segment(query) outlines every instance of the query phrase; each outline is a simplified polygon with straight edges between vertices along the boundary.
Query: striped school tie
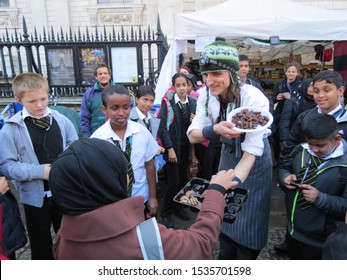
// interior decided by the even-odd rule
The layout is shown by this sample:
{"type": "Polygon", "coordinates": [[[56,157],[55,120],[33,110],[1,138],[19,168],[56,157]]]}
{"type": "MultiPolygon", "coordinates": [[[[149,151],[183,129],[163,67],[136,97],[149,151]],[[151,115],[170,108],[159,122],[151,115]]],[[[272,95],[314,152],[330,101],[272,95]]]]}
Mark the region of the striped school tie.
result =
{"type": "Polygon", "coordinates": [[[28,117],[28,118],[34,125],[42,129],[48,129],[50,126],[50,116],[48,115],[39,119],[30,117],[28,117]]]}
{"type": "Polygon", "coordinates": [[[127,138],[126,139],[126,150],[124,151],[122,150],[120,145],[118,141],[115,140],[113,141],[117,147],[121,150],[124,156],[127,161],[127,173],[129,177],[129,183],[127,188],[128,196],[129,197],[133,196],[132,195],[132,186],[135,182],[134,173],[132,168],[131,159],[131,145],[129,137],[127,138]]]}
{"type": "MultiPolygon", "coordinates": [[[[321,158],[311,155],[311,163],[306,165],[301,169],[297,175],[298,181],[301,181],[301,184],[307,184],[313,186],[315,185],[316,178],[317,176],[318,166],[324,162],[325,161],[321,158]]],[[[302,191],[303,190],[299,190],[299,193],[297,201],[297,206],[302,210],[304,210],[312,206],[311,205],[303,196],[302,191]]]]}
{"type": "Polygon", "coordinates": [[[187,103],[184,103],[180,101],[179,100],[179,104],[182,114],[185,115],[187,111],[186,104],[187,103]]]}
{"type": "Polygon", "coordinates": [[[149,118],[146,122],[146,118],[144,118],[143,121],[145,124],[148,130],[150,130],[150,120],[149,118]]]}

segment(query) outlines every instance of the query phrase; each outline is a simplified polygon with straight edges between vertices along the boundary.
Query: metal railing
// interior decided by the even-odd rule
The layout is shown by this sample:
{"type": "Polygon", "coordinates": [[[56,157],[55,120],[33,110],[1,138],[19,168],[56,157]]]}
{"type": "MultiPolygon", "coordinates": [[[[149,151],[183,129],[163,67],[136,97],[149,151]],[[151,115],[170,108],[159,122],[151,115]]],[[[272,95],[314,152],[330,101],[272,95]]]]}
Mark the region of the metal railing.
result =
{"type": "MultiPolygon", "coordinates": [[[[139,27],[130,27],[126,33],[122,25],[117,27],[121,29],[116,33],[116,27],[112,26],[106,32],[106,27],[101,28],[93,27],[94,32],[90,32],[87,26],[84,33],[79,29],[74,33],[70,30],[65,33],[61,28],[60,32],[55,32],[52,27],[49,32],[44,28],[42,34],[38,34],[36,27],[31,35],[28,31],[25,19],[23,16],[23,32],[19,33],[16,29],[11,35],[6,28],[5,34],[0,35],[0,99],[12,97],[11,81],[17,74],[25,72],[37,72],[48,78],[51,91],[49,95],[57,97],[66,97],[82,95],[86,88],[94,83],[93,68],[99,63],[107,63],[114,72],[116,68],[119,74],[125,74],[131,64],[134,68],[131,79],[116,81],[132,90],[140,85],[145,84],[155,87],[163,61],[168,50],[168,45],[160,26],[160,21],[158,16],[157,30],[155,34],[149,27],[144,31],[139,27]],[[124,55],[129,54],[128,50],[133,50],[135,55],[131,57],[134,61],[127,61],[124,55]],[[124,68],[119,70],[116,63],[122,59],[124,68]]],[[[118,76],[115,72],[113,78],[118,76]]]]}

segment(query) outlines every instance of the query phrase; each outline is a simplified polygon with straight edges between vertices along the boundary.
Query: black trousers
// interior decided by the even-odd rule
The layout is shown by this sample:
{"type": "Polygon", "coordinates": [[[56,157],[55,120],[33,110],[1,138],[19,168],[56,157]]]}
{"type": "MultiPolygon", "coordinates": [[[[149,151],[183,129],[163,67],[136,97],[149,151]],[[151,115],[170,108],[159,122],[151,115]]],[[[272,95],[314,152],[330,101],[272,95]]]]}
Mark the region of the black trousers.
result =
{"type": "Polygon", "coordinates": [[[222,233],[221,233],[219,238],[220,246],[220,250],[218,258],[220,260],[256,260],[260,252],[260,250],[254,250],[241,245],[237,243],[224,234],[222,233]]]}
{"type": "Polygon", "coordinates": [[[211,180],[212,175],[216,174],[218,171],[221,153],[221,147],[205,147],[204,145],[200,144],[195,144],[195,154],[201,168],[199,172],[198,177],[206,180],[211,180]]]}
{"type": "Polygon", "coordinates": [[[53,202],[51,198],[44,197],[44,201],[43,206],[40,208],[24,204],[24,209],[26,220],[27,229],[30,242],[31,252],[31,256],[32,260],[53,260],[52,244],[51,226],[53,225],[54,230],[56,234],[60,227],[62,215],[61,213],[53,202]]]}
{"type": "Polygon", "coordinates": [[[289,258],[292,260],[320,260],[321,258],[322,252],[322,248],[311,246],[307,244],[301,242],[295,239],[289,234],[288,235],[286,241],[287,249],[289,254],[289,258]]]}
{"type": "Polygon", "coordinates": [[[189,159],[189,145],[185,145],[181,146],[180,159],[179,163],[171,163],[167,161],[166,165],[167,179],[167,183],[165,188],[165,192],[164,199],[161,211],[161,217],[170,216],[172,215],[174,211],[181,206],[173,201],[174,196],[183,188],[188,181],[187,178],[187,171],[189,159]]]}

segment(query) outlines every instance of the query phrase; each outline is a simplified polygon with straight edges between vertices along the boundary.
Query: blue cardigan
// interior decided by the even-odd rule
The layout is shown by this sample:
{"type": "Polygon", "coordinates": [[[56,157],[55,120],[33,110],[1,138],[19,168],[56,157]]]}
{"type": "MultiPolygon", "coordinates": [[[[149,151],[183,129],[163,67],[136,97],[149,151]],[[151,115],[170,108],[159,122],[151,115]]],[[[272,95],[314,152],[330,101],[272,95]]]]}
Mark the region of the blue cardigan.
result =
{"type": "MultiPolygon", "coordinates": [[[[44,169],[44,165],[40,164],[35,153],[28,130],[22,117],[22,112],[19,112],[8,120],[0,131],[0,141],[1,145],[0,160],[0,172],[6,177],[12,179],[15,186],[20,191],[20,202],[26,204],[37,207],[42,207],[44,198],[44,185],[43,181],[44,169]]],[[[76,131],[70,120],[56,111],[52,110],[53,117],[57,122],[61,131],[63,140],[63,147],[64,149],[74,141],[78,139],[76,131]]]]}

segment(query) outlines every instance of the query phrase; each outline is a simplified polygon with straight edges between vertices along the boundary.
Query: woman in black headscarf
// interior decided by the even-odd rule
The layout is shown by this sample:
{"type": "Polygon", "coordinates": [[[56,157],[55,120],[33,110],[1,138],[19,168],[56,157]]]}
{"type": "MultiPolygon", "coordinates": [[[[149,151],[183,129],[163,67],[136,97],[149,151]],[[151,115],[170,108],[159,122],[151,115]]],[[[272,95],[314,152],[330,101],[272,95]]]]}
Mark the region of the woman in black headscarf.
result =
{"type": "MultiPolygon", "coordinates": [[[[67,148],[52,165],[49,179],[54,201],[64,214],[60,229],[55,240],[53,250],[55,259],[144,259],[136,230],[136,226],[144,221],[144,200],[143,196],[127,197],[127,164],[121,151],[114,145],[104,140],[93,138],[84,138],[74,142],[68,149],[67,148]]],[[[225,207],[224,193],[238,183],[232,182],[235,175],[233,170],[220,171],[217,175],[213,176],[203,202],[202,208],[196,222],[186,231],[169,229],[157,224],[154,217],[155,230],[160,237],[157,245],[161,248],[162,254],[165,259],[210,259],[218,237],[225,207]]]]}
{"type": "Polygon", "coordinates": [[[72,145],[59,157],[59,161],[52,166],[50,177],[50,184],[56,204],[60,207],[64,214],[71,215],[79,215],[91,211],[108,204],[127,198],[126,188],[127,182],[127,164],[123,155],[115,145],[106,145],[104,141],[83,139],[76,142],[72,145]]]}

